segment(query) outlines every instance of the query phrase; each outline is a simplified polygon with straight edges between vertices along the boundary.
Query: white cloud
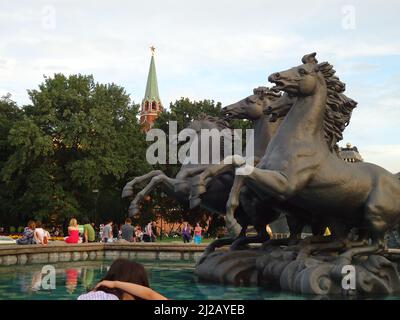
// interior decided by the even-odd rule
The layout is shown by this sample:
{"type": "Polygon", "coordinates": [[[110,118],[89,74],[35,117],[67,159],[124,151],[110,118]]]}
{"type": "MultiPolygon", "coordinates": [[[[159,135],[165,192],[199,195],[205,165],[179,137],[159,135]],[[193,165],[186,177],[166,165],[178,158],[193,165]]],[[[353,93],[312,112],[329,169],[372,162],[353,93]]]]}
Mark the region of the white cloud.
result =
{"type": "MultiPolygon", "coordinates": [[[[357,144],[365,158],[370,156],[394,169],[400,158],[397,153],[391,153],[391,159],[372,155],[368,146],[397,145],[395,140],[400,134],[398,120],[400,116],[400,78],[389,77],[385,63],[391,57],[397,57],[389,67],[392,73],[400,75],[400,24],[398,17],[400,2],[393,0],[383,2],[346,0],[323,2],[318,0],[288,1],[251,0],[244,2],[234,2],[226,0],[193,2],[178,0],[150,1],[106,1],[50,0],[0,2],[0,93],[10,92],[19,103],[28,103],[26,89],[36,88],[43,79],[42,74],[51,75],[56,72],[94,74],[96,80],[102,82],[114,82],[125,87],[135,101],[140,102],[144,92],[149,62],[149,45],[157,46],[156,62],[161,96],[165,106],[183,96],[198,100],[209,98],[228,104],[249,95],[254,87],[267,84],[267,74],[299,64],[303,54],[317,50],[319,60],[332,62],[341,78],[347,83],[347,94],[359,102],[359,106],[354,113],[351,124],[345,132],[345,139],[357,144]],[[355,31],[344,30],[341,26],[343,5],[354,5],[357,20],[355,31]],[[49,5],[54,7],[56,23],[54,30],[44,28],[42,23],[47,13],[42,9],[49,5]]],[[[393,151],[382,149],[382,154],[393,151]]]]}
{"type": "Polygon", "coordinates": [[[370,145],[363,148],[360,152],[364,159],[364,161],[376,164],[381,166],[391,172],[394,173],[400,172],[400,143],[393,145],[370,145]]]}

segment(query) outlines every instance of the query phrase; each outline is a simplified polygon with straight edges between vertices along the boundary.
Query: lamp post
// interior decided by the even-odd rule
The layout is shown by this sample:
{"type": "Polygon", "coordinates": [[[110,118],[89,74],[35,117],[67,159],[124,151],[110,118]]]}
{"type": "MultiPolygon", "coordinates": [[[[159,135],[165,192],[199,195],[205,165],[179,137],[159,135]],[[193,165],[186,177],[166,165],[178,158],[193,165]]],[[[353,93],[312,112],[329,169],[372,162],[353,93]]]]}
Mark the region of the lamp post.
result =
{"type": "Polygon", "coordinates": [[[97,204],[99,192],[99,189],[93,189],[92,192],[95,196],[94,214],[94,221],[96,225],[97,223],[97,204]]]}

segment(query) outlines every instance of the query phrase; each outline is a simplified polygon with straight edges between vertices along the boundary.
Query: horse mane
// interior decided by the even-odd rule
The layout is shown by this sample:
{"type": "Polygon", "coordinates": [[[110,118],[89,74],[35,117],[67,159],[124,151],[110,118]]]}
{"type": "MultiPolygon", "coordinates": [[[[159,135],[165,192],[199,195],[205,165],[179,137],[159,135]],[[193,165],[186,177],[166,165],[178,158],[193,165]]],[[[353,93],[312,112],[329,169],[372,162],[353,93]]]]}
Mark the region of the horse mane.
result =
{"type": "Polygon", "coordinates": [[[324,118],[324,135],[327,143],[330,150],[336,152],[338,155],[339,149],[337,143],[343,139],[343,132],[349,124],[353,109],[357,106],[357,102],[343,94],[345,90],[345,84],[339,78],[335,76],[336,71],[334,70],[332,65],[326,62],[318,64],[318,71],[324,76],[328,90],[326,108],[324,118]]]}
{"type": "Polygon", "coordinates": [[[227,129],[231,129],[228,122],[222,118],[209,115],[208,115],[204,113],[200,113],[193,121],[209,121],[207,122],[215,123],[218,127],[219,130],[227,129]]]}

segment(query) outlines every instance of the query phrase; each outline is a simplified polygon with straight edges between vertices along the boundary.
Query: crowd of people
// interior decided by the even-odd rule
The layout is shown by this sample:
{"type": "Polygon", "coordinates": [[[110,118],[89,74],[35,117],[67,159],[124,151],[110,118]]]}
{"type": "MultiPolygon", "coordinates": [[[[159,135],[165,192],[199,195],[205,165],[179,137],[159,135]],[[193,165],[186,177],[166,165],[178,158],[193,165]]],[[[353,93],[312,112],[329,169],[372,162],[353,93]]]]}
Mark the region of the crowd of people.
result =
{"type": "Polygon", "coordinates": [[[132,221],[129,217],[125,220],[125,224],[121,225],[114,224],[112,220],[110,220],[104,225],[100,225],[100,235],[101,241],[106,243],[116,241],[121,239],[130,242],[155,242],[157,238],[156,224],[153,220],[146,224],[144,231],[140,225],[132,226],[132,221]]]}
{"type": "Polygon", "coordinates": [[[44,227],[40,221],[36,221],[31,220],[30,222],[29,220],[27,227],[24,229],[22,237],[17,240],[17,244],[47,244],[50,238],[50,235],[48,231],[44,229],[44,227]]]}
{"type": "MultiPolygon", "coordinates": [[[[80,224],[76,218],[70,219],[67,225],[64,225],[64,231],[60,232],[57,228],[51,228],[49,232],[41,222],[30,220],[22,233],[22,236],[17,240],[17,244],[25,245],[26,244],[47,244],[51,238],[51,234],[59,240],[61,235],[64,241],[70,244],[100,242],[107,243],[123,240],[129,242],[156,242],[158,234],[155,221],[149,221],[143,228],[139,225],[133,226],[130,218],[126,219],[124,224],[120,225],[116,224],[110,219],[105,224],[101,224],[97,230],[95,224],[90,222],[88,218],[83,217],[80,224]]],[[[198,222],[193,229],[187,222],[183,222],[181,233],[184,243],[189,243],[193,241],[196,244],[201,244],[203,230],[198,222]]]]}
{"type": "Polygon", "coordinates": [[[193,230],[192,229],[188,222],[184,221],[186,222],[183,222],[182,232],[183,242],[186,243],[190,243],[192,238],[192,233],[193,235],[194,242],[195,244],[199,244],[202,242],[203,230],[199,223],[195,223],[197,224],[193,230]]]}

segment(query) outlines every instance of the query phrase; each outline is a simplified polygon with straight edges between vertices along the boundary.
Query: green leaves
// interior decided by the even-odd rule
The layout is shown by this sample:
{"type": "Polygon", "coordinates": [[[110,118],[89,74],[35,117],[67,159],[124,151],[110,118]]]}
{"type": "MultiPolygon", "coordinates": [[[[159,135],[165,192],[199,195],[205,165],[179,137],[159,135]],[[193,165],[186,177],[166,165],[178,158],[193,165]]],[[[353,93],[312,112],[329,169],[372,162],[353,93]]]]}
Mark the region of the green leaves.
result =
{"type": "Polygon", "coordinates": [[[205,113],[212,116],[220,116],[221,108],[221,103],[216,103],[212,100],[195,101],[193,102],[186,98],[181,98],[181,99],[170,105],[170,110],[163,111],[155,123],[155,127],[165,130],[165,132],[168,132],[168,125],[169,121],[173,120],[178,122],[178,131],[182,130],[188,126],[191,121],[197,118],[200,114],[205,113]]]}
{"type": "MultiPolygon", "coordinates": [[[[38,89],[28,91],[32,103],[19,110],[9,97],[0,101],[0,131],[5,134],[6,139],[0,138],[0,153],[8,149],[0,168],[0,179],[13,193],[14,204],[6,206],[0,198],[0,222],[6,207],[8,212],[12,206],[14,213],[23,210],[23,217],[48,217],[55,214],[61,220],[64,216],[79,215],[93,216],[93,189],[100,189],[99,198],[104,190],[112,190],[120,199],[120,193],[129,176],[143,174],[148,167],[138,162],[145,162],[145,136],[141,131],[137,120],[138,106],[133,104],[123,88],[113,84],[100,84],[95,82],[92,76],[55,74],[54,77],[46,77],[38,89]],[[5,114],[9,115],[5,121],[5,114]]],[[[126,213],[120,209],[119,212],[99,212],[105,216],[116,215],[123,219],[126,213]]]]}

